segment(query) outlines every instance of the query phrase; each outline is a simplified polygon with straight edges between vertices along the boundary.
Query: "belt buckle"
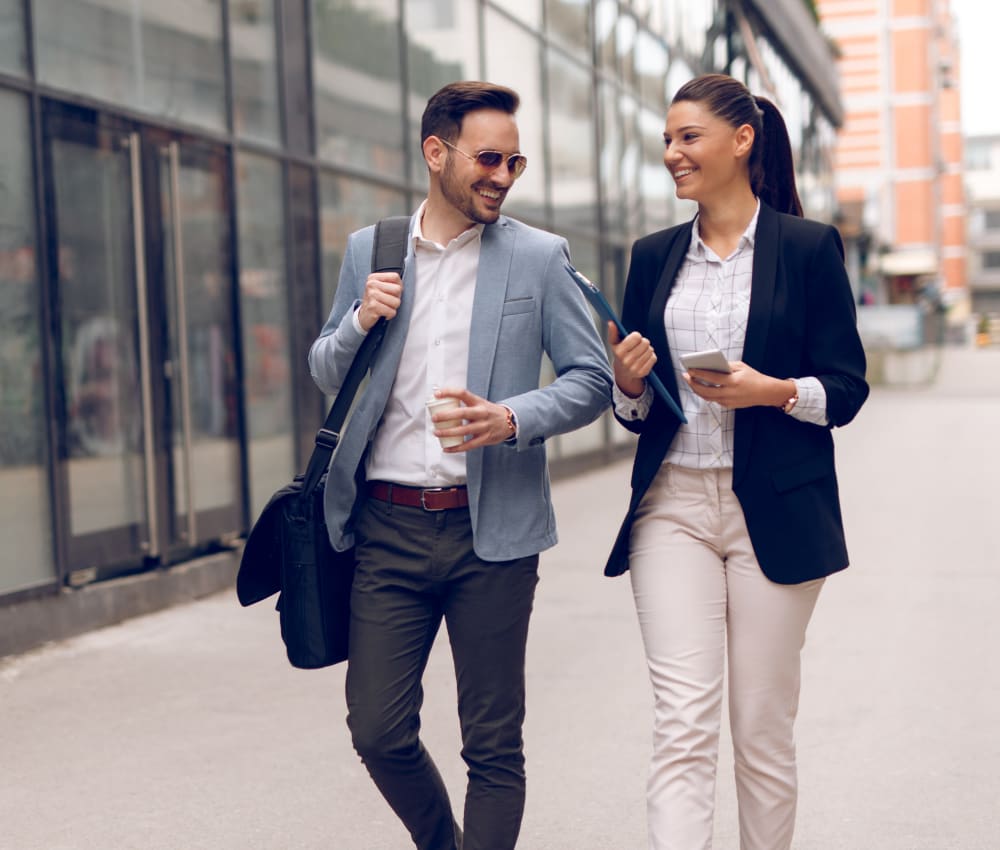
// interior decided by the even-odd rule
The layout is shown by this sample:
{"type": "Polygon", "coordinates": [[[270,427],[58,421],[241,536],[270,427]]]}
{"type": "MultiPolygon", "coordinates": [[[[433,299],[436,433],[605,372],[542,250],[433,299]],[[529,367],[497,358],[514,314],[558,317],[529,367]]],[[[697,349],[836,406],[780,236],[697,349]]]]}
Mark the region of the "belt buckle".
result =
{"type": "Polygon", "coordinates": [[[446,509],[443,507],[433,508],[428,506],[426,502],[426,495],[429,493],[442,493],[451,488],[437,487],[439,488],[426,488],[421,490],[420,499],[420,503],[423,510],[430,512],[439,512],[446,509]]]}

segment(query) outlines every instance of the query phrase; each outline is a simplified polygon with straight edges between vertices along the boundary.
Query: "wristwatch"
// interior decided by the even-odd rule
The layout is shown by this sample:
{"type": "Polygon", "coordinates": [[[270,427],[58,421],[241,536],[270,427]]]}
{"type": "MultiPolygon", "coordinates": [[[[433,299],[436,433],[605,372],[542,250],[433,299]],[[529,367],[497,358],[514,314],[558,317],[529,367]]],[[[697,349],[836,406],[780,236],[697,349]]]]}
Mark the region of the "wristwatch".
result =
{"type": "Polygon", "coordinates": [[[506,426],[510,434],[505,441],[507,443],[515,443],[517,435],[517,422],[515,412],[509,407],[504,405],[506,412],[506,426]]]}

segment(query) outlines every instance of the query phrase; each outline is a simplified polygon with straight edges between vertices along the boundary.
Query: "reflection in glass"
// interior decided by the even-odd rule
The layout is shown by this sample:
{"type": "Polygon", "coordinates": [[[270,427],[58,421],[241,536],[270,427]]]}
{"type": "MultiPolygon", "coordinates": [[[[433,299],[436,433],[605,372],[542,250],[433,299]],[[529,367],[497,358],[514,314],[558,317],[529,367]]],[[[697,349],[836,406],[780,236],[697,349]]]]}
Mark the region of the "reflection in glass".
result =
{"type": "Polygon", "coordinates": [[[601,80],[598,87],[601,129],[599,155],[603,210],[603,230],[609,237],[621,237],[624,232],[623,185],[623,123],[618,106],[619,99],[617,87],[612,83],[601,80]]]}
{"type": "Polygon", "coordinates": [[[604,70],[612,74],[617,74],[618,66],[617,61],[616,28],[619,17],[618,0],[596,0],[594,13],[595,41],[598,65],[604,70]]]}
{"type": "Polygon", "coordinates": [[[668,104],[681,86],[696,75],[686,61],[675,55],[668,68],[665,90],[668,104]]]}
{"type": "Polygon", "coordinates": [[[547,222],[545,207],[545,179],[543,94],[541,68],[541,45],[538,38],[487,6],[485,14],[485,31],[490,34],[485,46],[486,79],[512,88],[520,95],[521,103],[517,116],[521,151],[528,157],[529,165],[508,196],[503,207],[504,213],[543,227],[547,222]]]}
{"type": "Polygon", "coordinates": [[[420,144],[420,122],[427,100],[445,84],[460,80],[479,78],[478,4],[453,2],[455,0],[404,0],[407,29],[407,70],[409,87],[410,147],[413,159],[412,173],[422,185],[426,179],[426,168],[420,144]]]}
{"type": "Polygon", "coordinates": [[[169,147],[162,152],[160,189],[162,232],[167,275],[168,321],[172,380],[170,385],[173,434],[174,510],[178,530],[189,529],[190,515],[217,508],[225,509],[239,502],[240,472],[237,436],[237,402],[231,298],[230,220],[228,216],[224,161],[219,157],[203,157],[193,148],[180,148],[176,161],[171,161],[169,147]]]}
{"type": "Polygon", "coordinates": [[[664,83],[668,66],[668,53],[662,43],[645,30],[640,30],[637,35],[634,53],[634,70],[641,98],[647,106],[662,109],[665,116],[667,103],[664,83]]]}
{"type": "Polygon", "coordinates": [[[645,232],[652,232],[666,227],[677,222],[671,220],[671,197],[675,194],[673,181],[664,165],[664,153],[663,132],[665,124],[665,116],[659,112],[644,108],[639,111],[639,133],[643,156],[640,178],[644,209],[643,228],[645,232]]]}
{"type": "Polygon", "coordinates": [[[294,452],[287,281],[285,272],[284,221],[282,177],[279,163],[262,157],[240,154],[237,161],[237,187],[239,234],[241,331],[243,343],[251,518],[257,517],[272,493],[289,480],[294,473],[294,452]]]}
{"type": "Polygon", "coordinates": [[[312,0],[313,62],[313,83],[315,94],[316,147],[319,158],[349,165],[388,177],[404,175],[404,123],[402,119],[401,48],[397,4],[376,0],[312,0]]]}
{"type": "MultiPolygon", "coordinates": [[[[622,94],[619,104],[622,116],[621,125],[623,137],[623,150],[619,166],[623,190],[624,224],[626,234],[631,240],[646,232],[643,219],[643,199],[646,188],[643,182],[643,147],[644,143],[639,125],[639,109],[635,97],[622,94]]],[[[659,141],[662,145],[662,132],[659,141]]]]}
{"type": "Polygon", "coordinates": [[[34,0],[33,6],[38,78],[43,83],[164,117],[214,129],[225,128],[224,74],[221,0],[83,0],[34,0]]]}
{"type": "Polygon", "coordinates": [[[403,193],[353,179],[323,174],[320,180],[322,259],[322,287],[324,311],[328,313],[332,305],[348,236],[354,231],[374,223],[383,217],[408,214],[407,202],[403,193]]]}
{"type": "Polygon", "coordinates": [[[535,29],[540,29],[542,22],[542,0],[504,0],[500,4],[504,12],[516,18],[526,25],[535,29]]]}
{"type": "Polygon", "coordinates": [[[26,40],[23,14],[23,0],[0,0],[0,70],[11,74],[22,75],[27,71],[26,40]]]}
{"type": "Polygon", "coordinates": [[[144,524],[145,512],[141,403],[134,245],[132,237],[132,193],[128,150],[108,144],[98,148],[56,138],[51,145],[59,243],[57,268],[61,326],[63,388],[68,462],[70,525],[72,536],[144,524]],[[81,209],[91,210],[91,215],[79,215],[81,209]]]}
{"type": "Polygon", "coordinates": [[[548,53],[549,64],[548,85],[550,94],[548,119],[551,149],[550,154],[554,220],[554,228],[558,233],[568,228],[597,230],[597,223],[593,109],[591,98],[591,79],[587,70],[554,51],[548,53]]]}
{"type": "Polygon", "coordinates": [[[564,44],[577,49],[576,53],[582,57],[589,58],[589,18],[590,4],[589,0],[545,0],[545,19],[548,32],[564,44]]]}
{"type": "Polygon", "coordinates": [[[45,407],[37,273],[35,261],[34,205],[27,102],[18,95],[0,92],[0,539],[4,540],[3,558],[0,562],[0,593],[41,584],[54,578],[45,449],[45,407]]]}
{"type": "Polygon", "coordinates": [[[638,34],[638,23],[632,15],[620,15],[615,38],[617,59],[617,67],[622,82],[632,90],[637,88],[635,52],[638,34]]]}
{"type": "Polygon", "coordinates": [[[235,132],[242,137],[275,144],[280,141],[280,129],[274,0],[242,0],[230,5],[230,46],[232,58],[232,70],[234,125],[235,132]]]}

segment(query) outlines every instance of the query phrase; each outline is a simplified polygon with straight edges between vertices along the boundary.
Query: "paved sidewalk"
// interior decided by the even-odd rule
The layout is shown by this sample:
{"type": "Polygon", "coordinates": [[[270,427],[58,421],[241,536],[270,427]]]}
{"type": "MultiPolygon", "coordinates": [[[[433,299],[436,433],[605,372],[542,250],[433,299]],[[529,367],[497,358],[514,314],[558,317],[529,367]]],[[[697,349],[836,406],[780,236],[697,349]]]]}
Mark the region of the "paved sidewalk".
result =
{"type": "MultiPolygon", "coordinates": [[[[945,358],[942,390],[878,390],[854,424],[836,435],[852,567],[826,583],[810,630],[798,731],[801,793],[796,850],[996,850],[1000,845],[1000,668],[994,656],[1000,643],[997,489],[1000,478],[1000,357],[992,352],[956,352],[945,358]]],[[[343,670],[294,671],[283,658],[274,612],[265,604],[242,610],[228,592],[0,662],[0,848],[19,850],[407,850],[407,839],[352,752],[344,723],[343,670]]],[[[617,465],[559,483],[554,489],[562,543],[544,557],[529,647],[528,803],[519,850],[642,850],[645,846],[643,793],[650,734],[650,697],[627,579],[605,580],[599,571],[626,501],[628,465],[617,465]]],[[[424,734],[458,806],[464,782],[454,705],[454,681],[443,633],[427,673],[424,734]]],[[[727,742],[720,765],[716,850],[737,850],[736,814],[727,742]]]]}

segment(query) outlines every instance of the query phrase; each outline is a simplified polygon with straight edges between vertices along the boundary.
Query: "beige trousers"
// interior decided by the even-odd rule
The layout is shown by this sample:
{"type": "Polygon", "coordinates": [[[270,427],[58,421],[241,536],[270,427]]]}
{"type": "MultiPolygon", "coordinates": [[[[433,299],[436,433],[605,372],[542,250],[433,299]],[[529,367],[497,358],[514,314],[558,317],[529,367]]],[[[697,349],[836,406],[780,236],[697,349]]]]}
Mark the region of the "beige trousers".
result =
{"type": "Polygon", "coordinates": [[[651,850],[711,850],[724,669],[728,650],[729,710],[734,753],[741,850],[787,850],[791,847],[797,799],[797,783],[793,729],[799,699],[801,646],[823,579],[796,585],[778,585],[765,578],[756,560],[740,505],[732,489],[732,469],[694,470],[664,464],[640,505],[631,538],[630,576],[654,694],[654,739],[648,787],[648,825],[651,850]]]}

